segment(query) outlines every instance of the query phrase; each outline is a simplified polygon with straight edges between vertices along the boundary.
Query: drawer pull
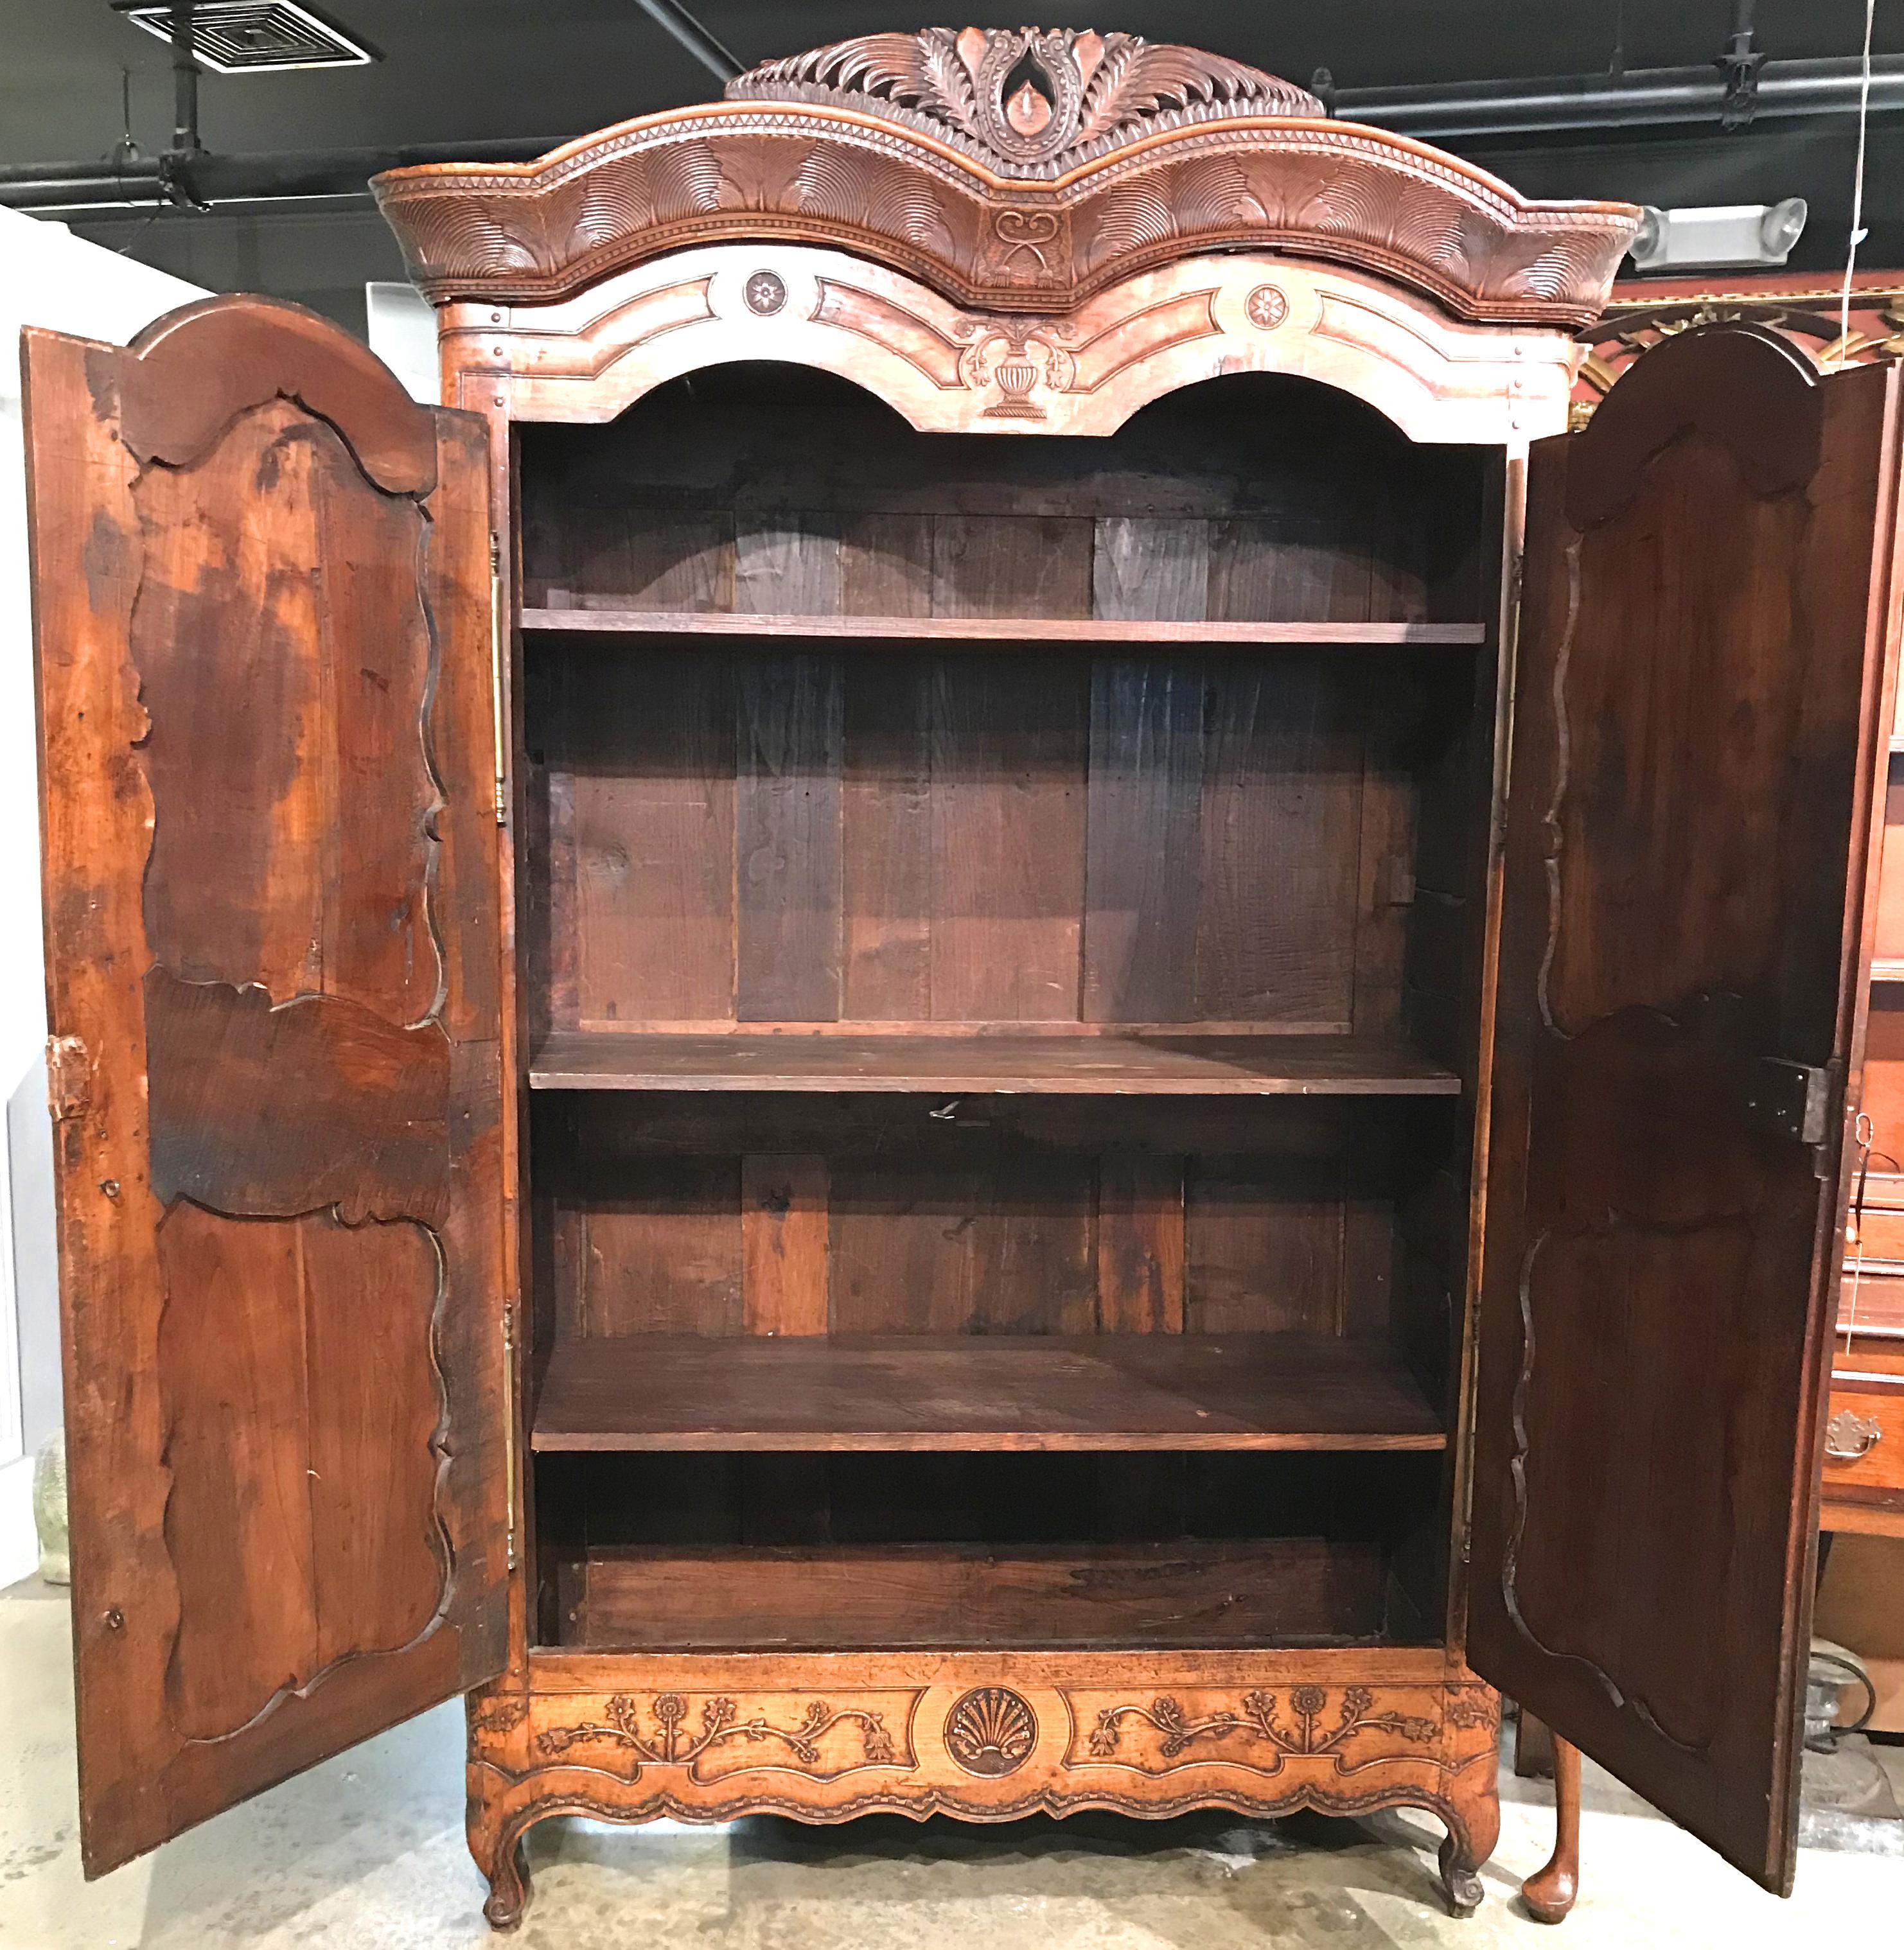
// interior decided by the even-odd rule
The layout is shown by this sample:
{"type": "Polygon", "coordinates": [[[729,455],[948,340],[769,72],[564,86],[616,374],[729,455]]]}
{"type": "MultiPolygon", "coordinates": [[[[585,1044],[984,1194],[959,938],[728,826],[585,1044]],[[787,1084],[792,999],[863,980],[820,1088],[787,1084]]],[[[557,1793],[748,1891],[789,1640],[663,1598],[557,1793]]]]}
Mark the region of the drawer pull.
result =
{"type": "Polygon", "coordinates": [[[1884,1431],[1877,1419],[1863,1417],[1849,1409],[1841,1409],[1829,1419],[1825,1434],[1825,1453],[1836,1460],[1858,1460],[1868,1453],[1878,1444],[1884,1431]]]}

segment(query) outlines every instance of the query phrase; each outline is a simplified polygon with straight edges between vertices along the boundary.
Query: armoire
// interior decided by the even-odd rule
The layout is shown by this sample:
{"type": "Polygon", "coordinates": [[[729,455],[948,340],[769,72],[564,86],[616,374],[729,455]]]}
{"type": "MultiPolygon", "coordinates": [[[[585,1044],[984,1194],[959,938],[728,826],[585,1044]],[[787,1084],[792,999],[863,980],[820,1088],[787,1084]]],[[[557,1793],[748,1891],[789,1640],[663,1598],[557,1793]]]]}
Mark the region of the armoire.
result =
{"type": "Polygon", "coordinates": [[[1899,407],[1894,366],[1829,372],[1759,327],[1687,330],[1639,360],[1579,432],[1565,431],[1578,347],[1636,221],[1622,204],[1543,202],[1232,61],[1114,33],[973,30],[871,36],[752,70],[719,101],[631,121],[522,166],[410,169],[374,186],[440,319],[446,407],[419,406],[341,329],[285,304],[222,297],[171,314],[123,350],[36,332],[26,343],[84,1854],[95,1874],[426,1705],[467,1694],[469,1833],[498,1926],[522,1913],[525,1832],[547,1815],[727,1819],[1425,1808],[1444,1822],[1447,1898],[1467,1911],[1496,1836],[1500,1693],[1513,1697],[1763,1884],[1788,1888],[1845,1125],[1856,1099],[1880,748],[1889,724],[1899,407]]]}

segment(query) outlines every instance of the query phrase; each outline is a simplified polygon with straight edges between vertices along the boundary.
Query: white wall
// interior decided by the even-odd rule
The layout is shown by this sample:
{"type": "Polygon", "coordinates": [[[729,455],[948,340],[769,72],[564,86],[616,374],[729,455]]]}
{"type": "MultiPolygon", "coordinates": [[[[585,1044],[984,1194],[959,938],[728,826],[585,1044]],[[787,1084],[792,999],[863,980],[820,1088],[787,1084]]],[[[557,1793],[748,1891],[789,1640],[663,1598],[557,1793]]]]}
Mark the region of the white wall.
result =
{"type": "Polygon", "coordinates": [[[441,403],[441,372],[436,316],[434,308],[419,291],[407,283],[372,282],[365,285],[367,338],[371,349],[390,368],[416,400],[428,404],[441,403]]]}
{"type": "Polygon", "coordinates": [[[0,1587],[25,1575],[37,1562],[30,1502],[32,1452],[57,1426],[59,1391],[50,1138],[44,1079],[45,1014],[40,892],[36,722],[25,507],[18,329],[30,323],[121,344],[163,312],[207,294],[200,288],[73,236],[64,226],[0,207],[0,1105],[4,1105],[5,1170],[0,1170],[0,1587]]]}

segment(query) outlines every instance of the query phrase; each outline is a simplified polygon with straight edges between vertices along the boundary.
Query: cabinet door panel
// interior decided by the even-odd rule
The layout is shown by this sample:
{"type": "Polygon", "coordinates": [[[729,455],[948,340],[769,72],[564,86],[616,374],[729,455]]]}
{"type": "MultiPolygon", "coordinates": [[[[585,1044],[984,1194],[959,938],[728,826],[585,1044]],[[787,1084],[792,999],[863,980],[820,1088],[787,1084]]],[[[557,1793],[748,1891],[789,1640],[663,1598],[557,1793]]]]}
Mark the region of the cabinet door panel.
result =
{"type": "Polygon", "coordinates": [[[360,344],[310,313],[253,300],[217,299],[171,315],[124,350],[41,332],[26,336],[27,398],[84,1853],[95,1874],[304,1765],[496,1673],[503,1664],[507,1539],[501,892],[494,784],[486,433],[475,417],[418,407],[360,344]]]}
{"type": "Polygon", "coordinates": [[[1507,819],[1479,1349],[1468,1646],[1472,1666],[1768,1887],[1788,1888],[1793,1859],[1800,1702],[1807,1641],[1823,1353],[1834,1294],[1840,1154],[1875,815],[1871,782],[1887,718],[1896,373],[1868,367],[1821,378],[1801,353],[1756,327],[1687,332],[1636,363],[1583,431],[1535,447],[1507,819]]]}

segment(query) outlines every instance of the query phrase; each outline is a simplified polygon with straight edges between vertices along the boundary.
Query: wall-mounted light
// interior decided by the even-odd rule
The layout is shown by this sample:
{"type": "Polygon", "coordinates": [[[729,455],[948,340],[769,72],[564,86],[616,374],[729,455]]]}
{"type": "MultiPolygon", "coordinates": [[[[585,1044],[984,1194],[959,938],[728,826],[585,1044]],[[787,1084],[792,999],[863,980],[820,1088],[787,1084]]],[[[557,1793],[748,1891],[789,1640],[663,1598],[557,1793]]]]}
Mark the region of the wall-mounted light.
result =
{"type": "Polygon", "coordinates": [[[1804,200],[1793,197],[1772,205],[1759,204],[1668,209],[1646,207],[1629,254],[1642,273],[1782,266],[1804,230],[1809,210],[1804,200]]]}

